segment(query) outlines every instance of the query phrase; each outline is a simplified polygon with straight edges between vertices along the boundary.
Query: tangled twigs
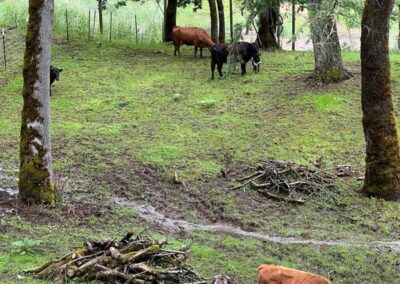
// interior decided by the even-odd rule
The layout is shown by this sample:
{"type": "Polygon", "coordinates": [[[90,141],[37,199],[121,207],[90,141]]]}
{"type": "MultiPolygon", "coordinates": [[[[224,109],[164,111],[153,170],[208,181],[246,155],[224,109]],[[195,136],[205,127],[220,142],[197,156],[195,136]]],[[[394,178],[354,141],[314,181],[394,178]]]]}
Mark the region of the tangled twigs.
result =
{"type": "MultiPolygon", "coordinates": [[[[237,189],[248,185],[261,194],[271,199],[300,204],[304,204],[308,196],[317,196],[336,189],[332,182],[339,176],[345,175],[333,174],[331,171],[318,168],[307,167],[293,163],[273,160],[267,160],[258,165],[255,172],[236,180],[239,184],[231,189],[237,189]]],[[[346,168],[346,175],[350,170],[346,168]]]]}
{"type": "Polygon", "coordinates": [[[150,283],[164,283],[168,284],[177,283],[206,283],[204,278],[198,275],[190,266],[185,263],[188,255],[190,251],[188,247],[179,249],[164,249],[167,240],[160,240],[156,241],[149,238],[138,235],[135,239],[131,239],[133,233],[128,233],[121,241],[117,242],[111,239],[106,239],[100,242],[94,241],[88,241],[84,243],[83,247],[76,249],[65,256],[57,260],[52,260],[37,268],[25,271],[25,273],[30,273],[41,279],[48,279],[59,282],[66,282],[70,279],[79,278],[84,281],[99,280],[106,282],[119,283],[143,284],[150,283]]]}

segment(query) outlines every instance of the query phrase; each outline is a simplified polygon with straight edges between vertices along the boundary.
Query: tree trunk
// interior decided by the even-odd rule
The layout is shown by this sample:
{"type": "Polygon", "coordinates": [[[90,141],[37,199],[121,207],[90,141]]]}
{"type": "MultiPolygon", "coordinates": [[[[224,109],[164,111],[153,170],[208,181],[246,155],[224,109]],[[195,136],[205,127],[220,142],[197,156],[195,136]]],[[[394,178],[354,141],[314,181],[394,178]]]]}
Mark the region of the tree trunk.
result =
{"type": "Polygon", "coordinates": [[[164,38],[165,42],[168,42],[173,41],[173,29],[176,25],[177,2],[177,0],[168,0],[167,8],[166,12],[165,33],[164,38]]]}
{"type": "Polygon", "coordinates": [[[23,102],[20,143],[19,195],[18,196],[19,201],[25,204],[47,204],[54,205],[56,200],[52,164],[51,149],[50,126],[50,108],[49,104],[50,86],[50,70],[52,35],[54,4],[54,0],[29,0],[29,18],[27,26],[26,45],[23,74],[24,83],[23,88],[23,102]]]}
{"type": "Polygon", "coordinates": [[[329,1],[325,0],[315,1],[316,0],[311,0],[309,11],[311,34],[313,44],[315,68],[314,69],[314,74],[317,79],[325,83],[334,82],[338,82],[350,78],[351,74],[344,69],[337,29],[336,20],[332,14],[334,9],[329,1]]]}
{"type": "Polygon", "coordinates": [[[214,43],[218,43],[218,16],[217,11],[216,0],[208,0],[209,4],[210,11],[211,29],[211,37],[214,42],[214,43]]]}
{"type": "Polygon", "coordinates": [[[217,0],[218,15],[219,23],[219,43],[224,43],[225,41],[225,22],[224,9],[223,0],[217,0]]]}
{"type": "Polygon", "coordinates": [[[103,35],[104,28],[103,23],[103,11],[104,9],[103,0],[98,0],[99,17],[99,22],[100,34],[103,35]]]}
{"type": "Polygon", "coordinates": [[[263,49],[280,48],[278,41],[278,32],[281,27],[279,9],[280,11],[280,4],[279,0],[272,0],[268,2],[267,6],[263,6],[262,10],[259,14],[258,31],[258,36],[257,41],[261,44],[261,48],[263,49]]]}
{"type": "Polygon", "coordinates": [[[384,198],[390,200],[400,200],[400,158],[398,138],[391,91],[390,70],[388,39],[390,23],[390,17],[394,4],[394,0],[366,0],[362,20],[361,51],[362,93],[363,125],[366,144],[366,169],[363,190],[366,194],[384,198]]]}

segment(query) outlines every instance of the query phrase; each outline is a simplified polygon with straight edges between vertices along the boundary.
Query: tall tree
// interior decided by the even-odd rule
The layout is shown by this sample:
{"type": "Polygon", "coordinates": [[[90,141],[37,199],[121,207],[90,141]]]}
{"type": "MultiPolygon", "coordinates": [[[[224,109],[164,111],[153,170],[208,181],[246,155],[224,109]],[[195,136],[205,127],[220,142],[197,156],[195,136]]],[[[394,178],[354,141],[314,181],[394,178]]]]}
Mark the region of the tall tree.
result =
{"type": "Polygon", "coordinates": [[[26,41],[26,47],[24,59],[23,77],[24,81],[23,90],[23,103],[21,129],[20,144],[19,194],[18,197],[19,201],[26,204],[47,204],[54,205],[56,200],[52,164],[50,129],[50,109],[49,105],[50,85],[50,68],[52,36],[54,4],[54,0],[29,0],[29,18],[27,26],[26,41]]]}
{"type": "Polygon", "coordinates": [[[103,11],[104,11],[106,7],[106,3],[105,0],[98,0],[99,19],[99,26],[101,35],[103,35],[104,28],[103,21],[103,11]]]}
{"type": "Polygon", "coordinates": [[[259,6],[258,36],[257,42],[261,43],[261,48],[266,49],[275,48],[279,48],[278,38],[282,23],[281,24],[280,9],[280,0],[267,0],[262,2],[259,6]]]}
{"type": "Polygon", "coordinates": [[[224,9],[223,0],[216,0],[217,2],[218,13],[219,25],[219,41],[220,43],[224,43],[225,41],[225,20],[224,9]]]}
{"type": "Polygon", "coordinates": [[[172,31],[173,33],[173,27],[177,26],[176,25],[177,3],[178,4],[177,0],[168,0],[167,8],[165,18],[166,22],[165,23],[165,32],[164,39],[167,43],[173,40],[173,36],[172,31]]]}
{"type": "Polygon", "coordinates": [[[218,16],[217,11],[216,0],[208,0],[210,12],[211,28],[211,36],[212,40],[216,43],[218,43],[218,16]]]}
{"type": "Polygon", "coordinates": [[[366,144],[366,166],[363,190],[366,194],[384,198],[390,200],[400,200],[400,158],[398,138],[396,124],[396,119],[394,115],[390,77],[390,69],[388,40],[390,23],[390,17],[394,4],[394,0],[366,0],[362,18],[361,53],[362,94],[363,125],[366,144]]]}
{"type": "Polygon", "coordinates": [[[337,0],[310,0],[309,8],[308,9],[310,21],[311,36],[313,44],[315,66],[314,71],[315,77],[324,82],[341,81],[350,77],[350,73],[344,68],[341,53],[341,49],[338,36],[335,16],[335,12],[337,4],[337,0]]]}

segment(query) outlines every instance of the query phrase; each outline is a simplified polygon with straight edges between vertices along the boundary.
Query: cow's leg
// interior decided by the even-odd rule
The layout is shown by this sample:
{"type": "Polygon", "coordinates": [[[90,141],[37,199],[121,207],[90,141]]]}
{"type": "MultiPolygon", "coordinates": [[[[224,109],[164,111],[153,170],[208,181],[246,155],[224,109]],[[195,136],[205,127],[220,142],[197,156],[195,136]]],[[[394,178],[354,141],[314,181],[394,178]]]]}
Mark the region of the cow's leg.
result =
{"type": "Polygon", "coordinates": [[[198,56],[197,55],[198,47],[199,46],[195,45],[194,50],[194,57],[198,56]]]}
{"type": "Polygon", "coordinates": [[[246,63],[241,63],[241,69],[242,73],[241,73],[243,77],[246,73],[246,63]]]}
{"type": "Polygon", "coordinates": [[[202,58],[202,52],[203,48],[201,46],[200,48],[200,58],[202,58]]]}
{"type": "Polygon", "coordinates": [[[177,48],[178,54],[180,59],[181,55],[180,50],[181,45],[180,42],[177,48]]]}
{"type": "Polygon", "coordinates": [[[214,77],[215,65],[216,65],[214,61],[212,61],[211,64],[211,70],[212,74],[211,78],[213,81],[214,77]]]}
{"type": "Polygon", "coordinates": [[[219,63],[218,66],[218,71],[221,78],[223,76],[222,71],[223,63],[219,63]]]}

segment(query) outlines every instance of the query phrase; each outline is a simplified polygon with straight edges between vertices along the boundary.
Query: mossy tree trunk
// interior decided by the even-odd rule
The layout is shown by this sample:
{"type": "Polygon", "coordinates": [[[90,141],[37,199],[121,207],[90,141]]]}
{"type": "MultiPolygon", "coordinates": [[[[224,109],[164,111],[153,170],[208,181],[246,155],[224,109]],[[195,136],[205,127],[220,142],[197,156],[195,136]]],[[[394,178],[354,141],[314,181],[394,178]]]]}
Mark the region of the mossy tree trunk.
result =
{"type": "Polygon", "coordinates": [[[23,74],[24,83],[23,88],[23,103],[21,127],[20,148],[19,191],[18,200],[22,203],[30,205],[48,204],[55,205],[55,189],[53,175],[51,151],[50,124],[50,108],[49,104],[50,84],[50,70],[52,35],[54,4],[54,0],[29,0],[29,18],[27,26],[26,45],[23,74]]]}
{"type": "Polygon", "coordinates": [[[219,43],[224,43],[225,41],[225,22],[224,9],[223,0],[217,0],[218,15],[219,23],[219,43]]]}
{"type": "Polygon", "coordinates": [[[368,195],[380,197],[390,200],[400,200],[400,159],[398,138],[391,91],[389,53],[388,41],[390,22],[390,17],[394,4],[394,0],[366,0],[362,20],[361,50],[362,94],[363,125],[366,144],[366,166],[363,190],[368,195]]]}
{"type": "Polygon", "coordinates": [[[258,29],[258,37],[257,42],[261,43],[261,48],[265,49],[278,48],[280,47],[278,41],[278,31],[281,25],[280,20],[280,0],[269,0],[261,5],[261,10],[259,14],[258,29]]]}
{"type": "Polygon", "coordinates": [[[168,0],[168,1],[165,18],[165,33],[163,38],[165,42],[168,42],[173,41],[173,29],[176,25],[177,4],[177,0],[168,0]]]}
{"type": "Polygon", "coordinates": [[[314,70],[315,77],[319,80],[326,83],[333,82],[338,82],[350,78],[351,74],[343,67],[343,62],[341,54],[341,49],[337,30],[337,26],[334,12],[335,10],[335,2],[330,0],[310,0],[309,12],[311,35],[313,45],[315,69],[314,70]]]}
{"type": "Polygon", "coordinates": [[[218,15],[217,11],[216,0],[208,0],[209,4],[210,12],[211,30],[211,37],[214,43],[218,43],[218,15]]]}

